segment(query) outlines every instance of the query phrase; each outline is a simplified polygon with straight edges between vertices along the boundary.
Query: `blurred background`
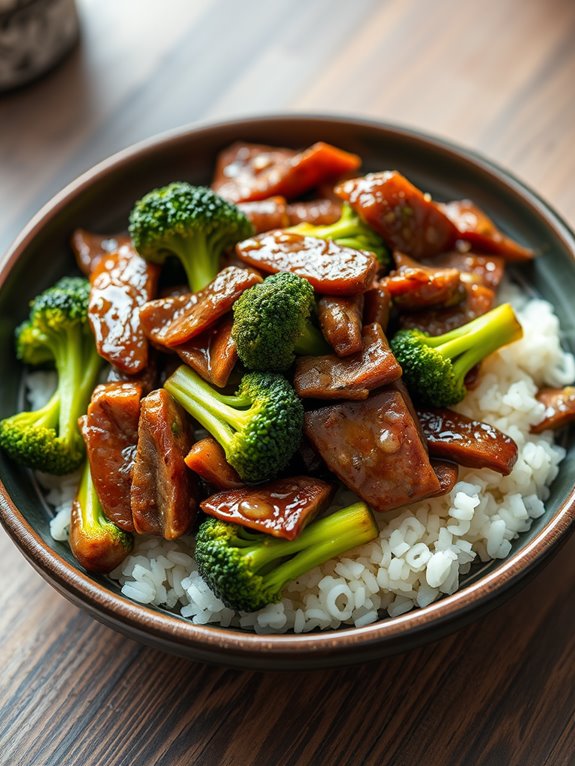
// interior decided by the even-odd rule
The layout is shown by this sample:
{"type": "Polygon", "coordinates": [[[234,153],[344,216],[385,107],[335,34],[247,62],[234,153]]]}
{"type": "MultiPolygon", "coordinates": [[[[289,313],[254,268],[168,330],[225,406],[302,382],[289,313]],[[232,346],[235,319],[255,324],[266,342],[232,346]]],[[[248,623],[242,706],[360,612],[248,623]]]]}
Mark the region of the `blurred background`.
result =
{"type": "MultiPolygon", "coordinates": [[[[575,3],[571,0],[495,0],[476,1],[436,0],[431,5],[423,0],[266,0],[77,0],[81,41],[61,64],[46,77],[0,97],[0,253],[33,213],[58,190],[92,164],[136,141],[187,123],[284,110],[362,115],[398,123],[451,138],[504,164],[554,202],[567,217],[575,218],[575,184],[565,183],[575,169],[574,155],[564,127],[575,126],[574,76],[575,72],[575,3]]],[[[24,0],[0,0],[0,63],[8,47],[2,37],[2,7],[24,0]]],[[[35,0],[40,6],[50,2],[67,5],[72,0],[35,0]]]]}

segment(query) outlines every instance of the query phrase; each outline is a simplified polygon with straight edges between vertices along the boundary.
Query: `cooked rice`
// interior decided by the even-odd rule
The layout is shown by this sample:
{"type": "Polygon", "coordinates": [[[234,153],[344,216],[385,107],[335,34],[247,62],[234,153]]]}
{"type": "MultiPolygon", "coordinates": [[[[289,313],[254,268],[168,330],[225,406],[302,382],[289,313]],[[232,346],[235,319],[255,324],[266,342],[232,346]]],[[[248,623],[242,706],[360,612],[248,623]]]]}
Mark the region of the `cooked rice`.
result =
{"type": "MultiPolygon", "coordinates": [[[[524,338],[492,356],[483,365],[479,385],[457,408],[461,413],[494,425],[517,441],[519,457],[511,475],[504,477],[488,469],[461,468],[457,484],[447,496],[422,501],[391,513],[375,514],[381,530],[378,539],[329,562],[286,586],[283,600],[253,613],[235,613],[214,596],[197,571],[192,537],[170,542],[157,538],[138,538],[133,553],[109,576],[120,583],[123,595],[138,602],[172,609],[196,624],[232,625],[262,633],[294,632],[299,633],[348,625],[364,626],[387,614],[392,617],[426,605],[458,589],[461,577],[468,574],[473,564],[507,557],[514,539],[530,528],[532,521],[545,513],[544,502],[566,451],[554,442],[553,433],[530,434],[529,427],[542,419],[544,408],[534,397],[540,384],[559,386],[575,381],[575,359],[560,348],[559,323],[549,302],[527,297],[524,292],[507,284],[500,298],[513,301],[524,328],[524,338]]],[[[71,502],[78,475],[62,478],[40,477],[55,515],[51,523],[52,536],[59,541],[66,538],[71,502]]],[[[46,379],[39,373],[29,376],[28,389],[35,407],[41,402],[40,393],[46,391],[46,379]]],[[[356,499],[352,493],[342,488],[336,495],[334,507],[343,507],[356,499]]]]}

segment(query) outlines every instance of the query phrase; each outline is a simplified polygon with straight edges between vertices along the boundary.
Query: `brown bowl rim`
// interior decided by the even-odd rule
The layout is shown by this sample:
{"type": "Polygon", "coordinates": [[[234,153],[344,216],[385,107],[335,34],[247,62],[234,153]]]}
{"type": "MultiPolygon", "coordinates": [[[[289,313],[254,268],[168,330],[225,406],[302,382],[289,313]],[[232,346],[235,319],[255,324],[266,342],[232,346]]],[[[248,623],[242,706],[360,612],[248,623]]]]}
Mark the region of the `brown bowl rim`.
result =
{"type": "MultiPolygon", "coordinates": [[[[52,584],[76,603],[83,603],[98,619],[136,632],[143,640],[157,638],[168,647],[216,661],[229,664],[232,657],[249,662],[255,654],[265,657],[266,666],[273,666],[274,661],[295,662],[324,659],[331,656],[352,662],[351,655],[414,635],[465,616],[483,606],[526,576],[565,540],[575,523],[575,486],[569,493],[548,523],[522,548],[504,560],[492,571],[453,594],[422,608],[359,628],[350,626],[320,633],[263,635],[230,628],[194,624],[182,618],[139,604],[112,592],[69,563],[47,545],[23,516],[0,480],[0,521],[28,560],[52,584]]],[[[469,165],[502,185],[549,226],[575,258],[575,237],[561,217],[535,193],[506,171],[472,151],[419,131],[375,120],[334,115],[292,114],[256,116],[185,126],[148,139],[120,151],[85,172],[52,198],[32,219],[10,247],[0,266],[0,290],[17,260],[42,227],[72,199],[99,177],[165,146],[186,142],[208,131],[235,128],[239,131],[276,122],[312,123],[321,130],[321,123],[379,130],[381,134],[405,139],[469,165]]]]}

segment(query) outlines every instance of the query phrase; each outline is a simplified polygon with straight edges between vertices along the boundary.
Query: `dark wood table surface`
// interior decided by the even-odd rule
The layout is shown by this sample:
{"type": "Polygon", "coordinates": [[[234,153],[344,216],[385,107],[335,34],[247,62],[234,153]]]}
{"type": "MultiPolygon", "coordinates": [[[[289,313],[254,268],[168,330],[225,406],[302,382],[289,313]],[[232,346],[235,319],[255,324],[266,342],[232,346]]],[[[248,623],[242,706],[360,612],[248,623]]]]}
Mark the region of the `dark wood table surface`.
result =
{"type": "MultiPolygon", "coordinates": [[[[39,207],[80,172],[115,151],[147,136],[194,121],[285,110],[355,114],[396,122],[448,137],[483,153],[508,168],[547,198],[571,223],[575,223],[575,4],[572,0],[424,1],[412,0],[267,0],[163,0],[83,0],[80,4],[83,33],[81,45],[52,75],[25,89],[0,97],[0,254],[39,207]]],[[[0,537],[0,763],[4,766],[83,766],[213,764],[468,764],[552,766],[575,763],[575,538],[571,539],[548,567],[518,595],[484,619],[435,644],[366,666],[315,672],[265,673],[243,672],[195,664],[145,648],[105,628],[65,601],[31,569],[2,531],[0,537]]]]}

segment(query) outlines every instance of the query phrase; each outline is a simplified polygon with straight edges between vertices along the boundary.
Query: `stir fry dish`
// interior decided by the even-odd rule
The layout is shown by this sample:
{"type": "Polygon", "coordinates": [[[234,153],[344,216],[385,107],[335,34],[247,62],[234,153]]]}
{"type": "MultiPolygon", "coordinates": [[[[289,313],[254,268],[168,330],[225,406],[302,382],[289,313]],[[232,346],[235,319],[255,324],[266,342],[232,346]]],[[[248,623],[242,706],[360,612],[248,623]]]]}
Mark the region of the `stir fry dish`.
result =
{"type": "MultiPolygon", "coordinates": [[[[519,458],[516,440],[493,425],[465,415],[456,408],[481,382],[486,358],[522,337],[523,329],[512,306],[496,298],[507,264],[529,262],[535,253],[507,236],[470,200],[438,202],[394,169],[360,175],[360,157],[322,142],[302,150],[238,143],[220,152],[211,188],[179,181],[151,190],[135,202],[124,233],[98,234],[77,228],[70,240],[81,276],[66,276],[32,300],[29,315],[16,330],[16,357],[31,369],[55,368],[58,383],[45,405],[0,421],[0,445],[10,458],[32,469],[60,476],[81,468],[81,478],[69,521],[69,544],[80,565],[90,572],[108,573],[120,565],[139,538],[152,536],[172,541],[192,535],[199,575],[226,607],[248,613],[280,600],[287,583],[378,537],[384,516],[419,501],[449,495],[458,481],[460,467],[489,470],[508,477],[519,458]],[[346,493],[354,502],[333,502],[346,493]]],[[[558,428],[575,419],[575,388],[542,387],[538,394],[546,413],[532,433],[558,428]]]]}

